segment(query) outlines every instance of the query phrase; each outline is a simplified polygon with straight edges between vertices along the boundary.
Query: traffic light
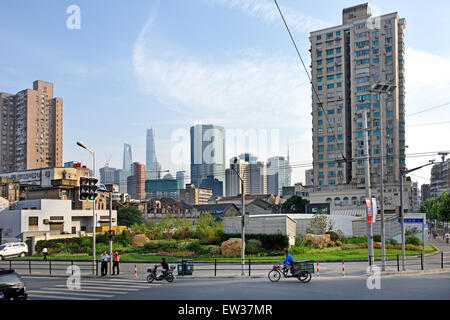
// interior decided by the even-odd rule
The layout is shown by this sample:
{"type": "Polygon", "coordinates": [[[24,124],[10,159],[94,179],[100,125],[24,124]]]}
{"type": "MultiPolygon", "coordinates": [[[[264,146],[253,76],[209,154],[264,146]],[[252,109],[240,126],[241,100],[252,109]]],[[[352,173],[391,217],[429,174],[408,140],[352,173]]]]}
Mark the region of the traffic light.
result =
{"type": "Polygon", "coordinates": [[[113,239],[115,235],[115,231],[113,230],[109,230],[108,233],[109,238],[112,239],[113,239]]]}
{"type": "Polygon", "coordinates": [[[95,178],[91,178],[81,177],[80,180],[79,195],[79,199],[82,200],[89,200],[94,201],[97,196],[97,184],[98,180],[95,178]]]}

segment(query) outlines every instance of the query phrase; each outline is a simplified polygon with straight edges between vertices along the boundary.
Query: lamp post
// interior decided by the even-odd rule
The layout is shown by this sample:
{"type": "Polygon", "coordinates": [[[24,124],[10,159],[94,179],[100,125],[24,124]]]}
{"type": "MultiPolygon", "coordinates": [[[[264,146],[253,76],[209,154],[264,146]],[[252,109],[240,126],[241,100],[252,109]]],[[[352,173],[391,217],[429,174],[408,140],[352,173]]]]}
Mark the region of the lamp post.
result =
{"type": "Polygon", "coordinates": [[[413,169],[407,170],[400,169],[400,220],[401,226],[402,248],[402,270],[404,271],[406,270],[405,263],[405,231],[404,224],[403,193],[403,178],[408,174],[415,171],[431,165],[434,165],[435,161],[430,159],[429,163],[413,169]]]}
{"type": "MultiPolygon", "coordinates": [[[[95,276],[96,272],[96,223],[97,219],[96,218],[96,213],[95,211],[96,201],[94,197],[93,204],[93,214],[92,229],[93,233],[92,242],[93,264],[93,273],[95,276]]],[[[93,159],[93,177],[95,178],[96,173],[95,172],[95,151],[89,149],[83,142],[79,141],[78,140],[77,145],[85,149],[92,155],[93,159]]]]}
{"type": "Polygon", "coordinates": [[[236,174],[240,180],[242,185],[242,220],[241,225],[242,229],[241,238],[241,276],[245,276],[245,188],[244,181],[238,172],[236,171],[235,166],[237,162],[238,158],[234,158],[234,162],[231,166],[231,168],[236,174]]]}
{"type": "Polygon", "coordinates": [[[381,159],[380,164],[381,173],[380,182],[380,203],[381,237],[381,245],[382,267],[382,271],[385,271],[386,260],[385,241],[385,236],[384,213],[384,153],[384,149],[385,145],[384,141],[385,137],[384,130],[384,109],[382,95],[383,93],[387,94],[393,92],[397,86],[386,84],[374,84],[372,87],[372,91],[380,94],[380,147],[381,154],[380,155],[381,159]]]}

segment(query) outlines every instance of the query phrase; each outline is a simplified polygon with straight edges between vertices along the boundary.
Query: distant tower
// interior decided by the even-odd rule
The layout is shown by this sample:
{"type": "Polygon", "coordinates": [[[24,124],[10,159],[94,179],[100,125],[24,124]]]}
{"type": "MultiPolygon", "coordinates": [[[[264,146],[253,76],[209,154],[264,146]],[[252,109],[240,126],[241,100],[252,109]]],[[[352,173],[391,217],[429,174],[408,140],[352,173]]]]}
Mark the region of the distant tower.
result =
{"type": "Polygon", "coordinates": [[[158,173],[161,169],[161,165],[160,164],[157,160],[155,148],[155,144],[154,133],[153,128],[151,128],[147,130],[146,142],[146,164],[147,170],[146,179],[154,180],[155,179],[159,179],[158,173]]]}
{"type": "Polygon", "coordinates": [[[129,170],[131,169],[132,159],[132,152],[131,145],[127,144],[124,144],[123,159],[123,170],[129,170]]]}

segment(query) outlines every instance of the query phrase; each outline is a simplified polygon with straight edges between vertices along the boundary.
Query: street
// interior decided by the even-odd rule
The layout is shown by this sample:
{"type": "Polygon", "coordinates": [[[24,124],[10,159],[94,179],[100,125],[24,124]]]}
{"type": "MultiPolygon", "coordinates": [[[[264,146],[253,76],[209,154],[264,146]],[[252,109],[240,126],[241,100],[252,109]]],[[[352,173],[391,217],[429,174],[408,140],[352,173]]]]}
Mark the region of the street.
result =
{"type": "Polygon", "coordinates": [[[27,286],[30,300],[301,300],[305,299],[320,300],[388,300],[392,299],[411,300],[450,300],[450,273],[438,273],[440,274],[382,277],[380,290],[369,290],[366,285],[367,277],[329,278],[314,277],[309,284],[300,283],[297,279],[282,279],[276,283],[272,283],[266,278],[242,278],[176,279],[173,283],[159,282],[149,284],[139,279],[95,278],[81,278],[81,290],[69,290],[66,285],[66,277],[55,277],[23,276],[27,286]]]}

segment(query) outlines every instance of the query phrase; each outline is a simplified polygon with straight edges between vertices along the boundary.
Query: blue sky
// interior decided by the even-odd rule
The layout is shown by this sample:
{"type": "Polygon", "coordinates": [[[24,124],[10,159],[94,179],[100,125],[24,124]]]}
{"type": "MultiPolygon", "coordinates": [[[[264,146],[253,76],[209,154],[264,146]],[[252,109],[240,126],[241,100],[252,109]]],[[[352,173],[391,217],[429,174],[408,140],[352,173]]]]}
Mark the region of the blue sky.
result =
{"type": "MultiPolygon", "coordinates": [[[[123,143],[132,144],[134,160],[145,163],[145,130],[151,126],[155,129],[158,160],[174,174],[177,169],[189,169],[188,152],[174,155],[174,150],[180,150],[180,143],[174,139],[195,123],[215,123],[231,130],[252,130],[279,134],[275,148],[249,149],[263,158],[278,154],[285,155],[289,141],[291,162],[299,166],[293,172],[293,182],[304,181],[304,168],[300,165],[311,161],[311,127],[310,86],[273,2],[269,0],[221,0],[105,1],[29,1],[17,0],[0,2],[0,36],[2,43],[0,54],[0,91],[15,93],[24,88],[29,88],[37,78],[55,83],[55,95],[64,99],[64,161],[76,160],[91,164],[90,156],[74,144],[80,139],[97,152],[97,168],[110,159],[113,166],[121,168],[123,143]],[[81,30],[70,30],[66,27],[67,9],[71,5],[79,5],[81,12],[81,30]],[[91,126],[82,126],[89,120],[91,126]]],[[[407,46],[407,115],[450,101],[450,43],[446,43],[450,22],[443,13],[450,12],[450,3],[446,1],[372,1],[373,11],[384,14],[396,11],[407,20],[406,42],[407,46]]],[[[306,1],[279,0],[303,56],[309,66],[309,31],[340,24],[342,8],[361,3],[357,1],[306,1]]],[[[416,126],[431,123],[450,121],[450,106],[407,118],[407,154],[450,149],[448,139],[431,139],[448,135],[450,124],[416,126]]],[[[227,146],[227,158],[247,150],[244,146],[231,147],[227,146]]],[[[429,158],[407,158],[408,168],[425,163],[429,158]]],[[[424,183],[430,174],[428,169],[417,172],[413,179],[424,183]]]]}

